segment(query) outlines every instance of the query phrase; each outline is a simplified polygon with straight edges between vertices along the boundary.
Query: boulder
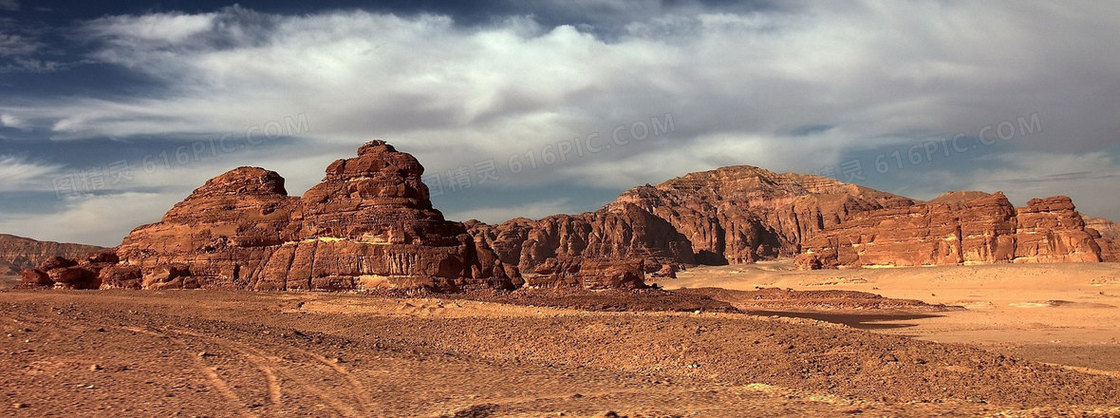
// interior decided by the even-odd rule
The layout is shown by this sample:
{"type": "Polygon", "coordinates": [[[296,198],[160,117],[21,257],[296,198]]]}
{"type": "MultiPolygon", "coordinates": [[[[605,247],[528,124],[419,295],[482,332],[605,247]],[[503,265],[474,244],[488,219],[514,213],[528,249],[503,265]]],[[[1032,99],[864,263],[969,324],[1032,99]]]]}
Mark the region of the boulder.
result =
{"type": "Polygon", "coordinates": [[[42,271],[35,269],[23,269],[20,274],[21,278],[21,287],[36,287],[53,286],[54,281],[50,279],[49,275],[42,271]]]}
{"type": "Polygon", "coordinates": [[[143,286],[141,270],[138,266],[117,264],[101,269],[99,276],[101,284],[100,289],[111,289],[115,288],[124,289],[141,289],[143,286]]]}

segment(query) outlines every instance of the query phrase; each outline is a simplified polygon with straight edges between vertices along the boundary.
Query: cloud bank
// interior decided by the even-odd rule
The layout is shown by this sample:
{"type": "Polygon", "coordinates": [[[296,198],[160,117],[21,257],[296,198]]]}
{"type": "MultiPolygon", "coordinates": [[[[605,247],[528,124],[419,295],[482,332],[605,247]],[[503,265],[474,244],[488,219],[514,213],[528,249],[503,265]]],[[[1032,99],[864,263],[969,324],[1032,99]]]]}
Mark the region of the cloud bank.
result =
{"type": "MultiPolygon", "coordinates": [[[[870,186],[896,190],[903,181],[920,194],[951,187],[1013,190],[1027,180],[1036,195],[1068,193],[1091,214],[1120,217],[1120,202],[1094,198],[1096,186],[1115,192],[1118,186],[1054,175],[1076,171],[1117,172],[1120,52],[1112,39],[1120,39],[1120,4],[1109,2],[793,2],[783,7],[718,7],[691,2],[668,13],[637,12],[619,1],[584,4],[585,24],[552,25],[557,15],[573,21],[572,10],[541,1],[533,13],[515,14],[467,25],[455,15],[334,10],[289,15],[260,12],[237,6],[196,14],[176,12],[107,16],[84,22],[74,36],[85,40],[84,59],[125,69],[155,82],[160,88],[136,96],[79,95],[0,103],[3,125],[34,131],[59,144],[107,137],[126,143],[232,134],[302,114],[311,128],[298,134],[297,158],[260,149],[143,176],[134,187],[160,187],[168,200],[232,166],[252,163],[282,172],[296,194],[318,180],[327,161],[348,155],[359,143],[379,136],[418,156],[431,174],[448,181],[457,169],[470,168],[470,193],[514,194],[564,185],[613,190],[731,164],[752,164],[779,171],[813,172],[860,158],[870,186]],[[1006,141],[985,152],[967,152],[945,165],[919,164],[876,177],[871,163],[876,154],[932,137],[976,132],[1004,120],[1040,114],[1043,130],[1006,141]],[[499,180],[480,184],[477,166],[494,165],[499,180]],[[598,151],[571,151],[578,143],[594,143],[598,151]],[[649,132],[657,122],[664,128],[668,116],[672,128],[649,132]],[[1041,169],[1030,158],[1051,162],[1041,169]]],[[[506,207],[462,203],[452,192],[436,199],[452,211],[495,222],[511,215],[508,207],[589,209],[605,202],[581,201],[578,195],[510,202],[506,207]]],[[[19,51],[20,39],[0,38],[0,48],[19,51]]],[[[167,207],[173,200],[145,206],[167,207]]]]}

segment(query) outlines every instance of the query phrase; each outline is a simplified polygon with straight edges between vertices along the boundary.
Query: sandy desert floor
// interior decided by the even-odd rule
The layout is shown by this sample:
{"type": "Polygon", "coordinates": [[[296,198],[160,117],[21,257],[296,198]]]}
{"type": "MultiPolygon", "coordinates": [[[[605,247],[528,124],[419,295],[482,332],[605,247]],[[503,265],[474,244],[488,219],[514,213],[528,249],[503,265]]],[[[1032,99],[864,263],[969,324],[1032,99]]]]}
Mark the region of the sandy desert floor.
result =
{"type": "Polygon", "coordinates": [[[260,293],[213,291],[89,291],[3,290],[0,300],[0,415],[29,416],[169,416],[639,416],[904,415],[959,414],[1048,416],[1060,413],[1120,415],[1120,377],[1116,376],[1116,320],[1117,268],[1112,265],[1003,266],[792,273],[782,262],[761,265],[696,269],[661,283],[667,287],[689,287],[673,294],[610,292],[579,294],[454,295],[441,297],[403,297],[317,293],[260,293]],[[742,292],[696,288],[717,284],[726,288],[785,287],[825,292],[787,292],[775,289],[742,292]],[[833,290],[852,289],[945,305],[964,305],[963,309],[833,290]]]}
{"type": "MultiPolygon", "coordinates": [[[[759,287],[801,290],[851,290],[875,293],[892,298],[917,299],[928,303],[952,305],[965,308],[922,317],[867,322],[856,326],[879,332],[941,342],[967,343],[1026,358],[1113,372],[1120,371],[1120,263],[1031,264],[805,271],[798,271],[787,261],[770,261],[753,265],[702,267],[679,273],[678,279],[662,280],[658,283],[668,289],[708,287],[748,290],[759,287]]],[[[821,318],[820,313],[808,316],[821,318]]]]}

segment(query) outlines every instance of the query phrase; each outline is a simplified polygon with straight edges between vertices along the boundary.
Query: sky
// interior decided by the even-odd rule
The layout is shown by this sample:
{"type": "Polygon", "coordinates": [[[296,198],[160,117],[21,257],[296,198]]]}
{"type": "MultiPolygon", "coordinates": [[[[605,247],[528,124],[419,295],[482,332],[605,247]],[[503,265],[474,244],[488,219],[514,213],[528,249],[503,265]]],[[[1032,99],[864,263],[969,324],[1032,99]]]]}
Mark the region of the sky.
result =
{"type": "Polygon", "coordinates": [[[416,156],[425,167],[433,202],[449,219],[500,222],[516,216],[534,217],[595,210],[628,188],[727,165],[749,164],[773,170],[818,174],[919,199],[930,199],[947,190],[1004,191],[1017,206],[1034,197],[1068,194],[1085,215],[1120,218],[1120,1],[702,1],[698,0],[450,1],[141,1],[85,2],[0,0],[0,232],[50,240],[115,245],[135,226],[152,222],[208,179],[241,165],[261,166],[285,176],[289,193],[297,196],[322,179],[327,163],[353,155],[360,144],[379,137],[416,156]]]}

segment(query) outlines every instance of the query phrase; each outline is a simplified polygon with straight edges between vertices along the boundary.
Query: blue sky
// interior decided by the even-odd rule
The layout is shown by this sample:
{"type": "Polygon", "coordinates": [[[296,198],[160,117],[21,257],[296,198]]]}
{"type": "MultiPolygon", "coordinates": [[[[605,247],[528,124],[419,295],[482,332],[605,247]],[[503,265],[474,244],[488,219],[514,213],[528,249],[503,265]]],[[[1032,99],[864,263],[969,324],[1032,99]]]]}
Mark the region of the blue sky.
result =
{"type": "Polygon", "coordinates": [[[1120,218],[1117,177],[1120,172],[1120,46],[1120,2],[1082,2],[666,1],[350,2],[241,1],[81,2],[0,0],[0,231],[44,239],[115,245],[134,226],[153,221],[205,180],[240,165],[255,165],[278,171],[296,196],[320,180],[328,162],[351,155],[367,139],[382,138],[417,156],[426,167],[435,205],[452,219],[497,222],[519,215],[534,217],[596,209],[627,188],[726,165],[749,164],[774,170],[821,174],[925,200],[950,189],[1003,190],[1019,206],[1029,198],[1068,193],[1085,214],[1120,218]]]}

